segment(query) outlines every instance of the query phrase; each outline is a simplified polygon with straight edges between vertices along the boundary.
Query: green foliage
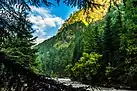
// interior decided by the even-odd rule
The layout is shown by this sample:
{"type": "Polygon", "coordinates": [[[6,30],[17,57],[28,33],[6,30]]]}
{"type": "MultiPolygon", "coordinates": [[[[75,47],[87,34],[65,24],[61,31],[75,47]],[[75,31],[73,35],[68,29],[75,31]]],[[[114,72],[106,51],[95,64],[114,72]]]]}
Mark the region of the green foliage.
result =
{"type": "MultiPolygon", "coordinates": [[[[28,1],[24,0],[19,1],[21,0],[2,0],[4,1],[0,1],[0,10],[2,8],[8,11],[11,11],[9,10],[14,11],[16,11],[12,8],[15,7],[20,10],[30,10],[30,5],[41,6],[42,3],[44,5],[47,6],[57,5],[53,2],[55,1],[45,0],[26,0],[28,1]]],[[[92,1],[86,0],[55,0],[58,5],[59,5],[59,2],[62,2],[69,6],[73,7],[77,7],[81,9],[82,8],[87,9],[85,8],[98,7],[101,5],[97,4],[96,4],[95,0],[90,0],[92,1]]]]}
{"type": "Polygon", "coordinates": [[[103,31],[104,25],[104,21],[97,21],[97,22],[89,24],[88,28],[87,26],[85,33],[84,31],[84,51],[88,53],[94,52],[101,53],[102,49],[102,43],[103,39],[102,41],[103,38],[102,37],[104,30],[103,31]]]}
{"type": "Polygon", "coordinates": [[[47,75],[51,75],[51,73],[55,73],[58,76],[67,76],[67,72],[65,72],[65,69],[68,64],[75,63],[71,60],[75,60],[78,61],[81,56],[82,52],[82,41],[83,37],[82,35],[84,31],[86,26],[82,23],[81,22],[77,22],[73,24],[71,24],[63,29],[63,31],[59,33],[55,36],[50,39],[45,41],[37,46],[38,49],[40,53],[39,54],[41,61],[43,65],[44,73],[47,75]],[[77,55],[77,59],[72,59],[76,57],[77,55]]]}
{"type": "Polygon", "coordinates": [[[137,41],[136,37],[137,24],[136,20],[137,16],[137,9],[131,0],[128,0],[124,3],[126,4],[122,3],[118,5],[115,5],[109,9],[108,13],[105,16],[103,20],[96,21],[91,23],[86,26],[83,25],[79,22],[71,23],[67,22],[67,24],[62,26],[64,27],[60,30],[62,31],[59,30],[58,34],[50,39],[38,45],[38,48],[41,53],[42,51],[43,58],[42,60],[45,66],[45,70],[46,74],[56,76],[53,74],[57,74],[55,75],[60,77],[65,76],[71,77],[73,80],[77,80],[94,85],[105,86],[109,87],[114,86],[121,87],[121,86],[125,87],[128,86],[132,88],[136,88],[137,82],[136,84],[137,79],[136,77],[137,69],[136,64],[137,66],[137,56],[136,58],[137,52],[137,41]]]}
{"type": "Polygon", "coordinates": [[[103,58],[105,62],[104,61],[104,65],[106,65],[107,66],[109,62],[111,66],[114,67],[117,65],[117,60],[118,62],[120,58],[119,54],[120,56],[120,37],[122,29],[121,14],[117,7],[115,7],[110,10],[113,10],[109,12],[106,17],[105,22],[104,32],[103,43],[103,58]],[[111,15],[113,14],[116,16],[111,15]]]}
{"type": "Polygon", "coordinates": [[[136,20],[137,16],[136,18],[137,12],[136,13],[137,7],[134,7],[134,3],[130,0],[127,0],[125,10],[125,14],[124,18],[125,18],[124,22],[125,26],[124,25],[125,32],[123,32],[123,35],[121,37],[122,43],[121,41],[122,46],[121,49],[124,53],[125,60],[124,69],[125,72],[124,77],[125,77],[124,82],[127,84],[132,85],[130,86],[135,87],[137,83],[135,82],[137,79],[135,78],[137,70],[135,65],[137,64],[137,56],[136,58],[137,52],[137,44],[136,35],[137,25],[136,20]]]}
{"type": "MultiPolygon", "coordinates": [[[[88,14],[91,9],[90,7],[95,6],[93,7],[97,8],[98,4],[93,3],[97,0],[93,0],[94,2],[87,0],[82,1],[80,0],[64,0],[64,4],[65,3],[74,7],[78,5],[78,8],[85,8],[80,10],[70,17],[62,27],[59,31],[57,35],[51,38],[36,46],[35,48],[31,46],[35,45],[33,43],[35,39],[32,34],[34,32],[31,27],[32,24],[27,20],[27,15],[25,10],[29,10],[29,5],[34,5],[39,6],[42,2],[47,6],[53,4],[45,0],[30,0],[27,3],[26,0],[19,1],[17,0],[5,0],[0,2],[0,10],[3,12],[0,12],[0,51],[4,51],[9,58],[15,61],[14,63],[20,64],[20,65],[37,73],[42,73],[54,77],[62,77],[67,76],[72,78],[72,79],[96,85],[105,86],[128,86],[132,88],[136,88],[137,84],[137,52],[137,11],[136,0],[124,0],[123,3],[119,4],[114,3],[113,7],[110,7],[108,12],[102,20],[100,20],[104,15],[105,10],[101,7],[99,12],[92,12],[92,16],[88,14]],[[16,4],[17,13],[14,7],[15,3],[16,4]],[[86,8],[85,15],[82,14],[86,8]],[[39,52],[36,51],[38,47],[39,52]],[[97,14],[100,13],[101,15],[97,14]],[[16,16],[13,15],[16,14],[16,16]]],[[[58,4],[62,0],[57,0],[58,4]]],[[[102,5],[107,8],[107,5],[102,5]]]]}
{"type": "Polygon", "coordinates": [[[78,78],[76,79],[82,81],[82,80],[82,78],[85,78],[82,76],[85,76],[86,79],[84,79],[83,80],[84,80],[88,79],[86,80],[91,80],[91,77],[95,76],[97,74],[98,70],[98,69],[100,66],[99,62],[98,64],[98,59],[101,58],[101,55],[100,55],[96,53],[92,53],[88,54],[89,53],[83,53],[83,55],[78,62],[75,63],[75,64],[71,69],[74,75],[72,75],[76,78],[78,78]]]}
{"type": "Polygon", "coordinates": [[[14,15],[9,16],[10,13],[16,13],[12,11],[9,13],[8,11],[1,9],[2,12],[0,13],[1,17],[0,18],[4,21],[1,21],[0,20],[1,24],[0,28],[2,29],[0,37],[0,51],[4,51],[7,55],[9,57],[13,60],[17,61],[16,62],[29,69],[31,69],[36,72],[38,72],[37,67],[38,69],[38,65],[39,66],[37,62],[35,62],[36,55],[35,54],[37,51],[38,50],[32,47],[33,45],[34,47],[34,40],[37,38],[34,38],[32,34],[35,31],[31,28],[32,24],[28,21],[27,17],[27,13],[24,11],[16,11],[18,18],[15,18],[14,15]],[[9,26],[4,25],[4,23],[2,22],[6,22],[9,26]],[[6,34],[8,35],[5,35],[6,34]]]}

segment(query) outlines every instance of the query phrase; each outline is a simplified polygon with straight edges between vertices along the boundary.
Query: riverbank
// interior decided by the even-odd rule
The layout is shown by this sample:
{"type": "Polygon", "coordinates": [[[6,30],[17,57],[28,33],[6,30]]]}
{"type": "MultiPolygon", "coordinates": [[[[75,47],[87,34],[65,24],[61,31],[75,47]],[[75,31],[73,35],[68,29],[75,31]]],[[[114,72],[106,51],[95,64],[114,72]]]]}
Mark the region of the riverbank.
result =
{"type": "Polygon", "coordinates": [[[82,88],[86,90],[84,91],[137,91],[137,90],[131,90],[127,88],[128,89],[120,89],[123,87],[119,88],[115,88],[111,87],[112,88],[104,87],[93,87],[89,85],[83,84],[80,82],[70,80],[72,79],[66,78],[52,78],[58,82],[63,84],[67,86],[71,85],[73,88],[82,88]]]}

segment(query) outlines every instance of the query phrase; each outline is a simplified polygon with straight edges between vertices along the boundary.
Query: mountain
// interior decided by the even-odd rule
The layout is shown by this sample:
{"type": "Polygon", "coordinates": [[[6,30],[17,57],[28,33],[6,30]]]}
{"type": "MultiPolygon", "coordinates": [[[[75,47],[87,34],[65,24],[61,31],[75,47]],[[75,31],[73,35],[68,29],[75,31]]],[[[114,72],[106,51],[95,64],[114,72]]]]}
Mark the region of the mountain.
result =
{"type": "Polygon", "coordinates": [[[135,4],[137,1],[126,0],[124,3],[122,3],[114,5],[115,3],[111,4],[115,6],[113,6],[109,8],[109,12],[107,12],[104,18],[102,14],[102,17],[90,22],[93,18],[88,18],[89,22],[84,18],[84,15],[80,14],[81,10],[80,10],[76,12],[72,15],[70,17],[64,24],[59,31],[56,36],[55,36],[50,39],[46,40],[42,43],[37,46],[39,50],[38,55],[39,53],[39,58],[43,65],[44,74],[54,77],[68,77],[72,79],[73,80],[92,85],[93,86],[104,87],[108,87],[132,89],[136,89],[137,83],[137,78],[136,80],[137,74],[137,55],[136,33],[137,27],[137,22],[135,21],[137,18],[137,11],[136,13],[137,8],[135,4]],[[82,21],[86,20],[87,24],[82,21]],[[75,17],[77,18],[72,18],[75,17]]]}
{"type": "Polygon", "coordinates": [[[61,32],[64,28],[65,27],[69,25],[70,24],[72,24],[76,22],[80,22],[78,21],[83,22],[87,27],[89,23],[90,25],[91,22],[95,22],[95,21],[103,19],[103,18],[106,14],[109,6],[109,0],[105,1],[107,0],[95,0],[97,5],[98,4],[100,4],[96,7],[92,8],[85,9],[87,10],[83,9],[79,10],[70,15],[70,16],[65,22],[59,30],[58,32],[61,32]]]}
{"type": "Polygon", "coordinates": [[[49,75],[53,73],[58,72],[61,74],[65,68],[69,63],[71,63],[72,58],[75,45],[77,42],[78,41],[82,40],[82,36],[81,36],[84,31],[86,27],[82,22],[77,22],[75,23],[74,23],[66,27],[62,30],[63,31],[59,33],[55,36],[54,36],[51,38],[47,40],[46,40],[42,43],[37,46],[39,50],[39,51],[38,55],[39,54],[42,61],[44,65],[43,64],[43,69],[44,69],[47,75],[49,75]]]}
{"type": "Polygon", "coordinates": [[[66,74],[65,74],[64,70],[68,64],[72,64],[74,60],[79,60],[82,54],[84,42],[83,37],[85,33],[85,31],[89,31],[87,29],[88,26],[97,21],[98,21],[102,20],[106,13],[108,9],[108,2],[104,2],[107,0],[96,0],[98,1],[97,3],[101,5],[100,7],[90,8],[85,10],[83,9],[77,11],[70,15],[70,16],[65,22],[60,29],[59,29],[57,34],[51,38],[41,43],[36,47],[38,47],[38,51],[39,59],[42,61],[44,73],[47,75],[57,76],[68,75],[66,74]],[[76,59],[73,59],[74,53],[76,57],[76,59]],[[79,51],[74,51],[77,50],[79,51]]]}

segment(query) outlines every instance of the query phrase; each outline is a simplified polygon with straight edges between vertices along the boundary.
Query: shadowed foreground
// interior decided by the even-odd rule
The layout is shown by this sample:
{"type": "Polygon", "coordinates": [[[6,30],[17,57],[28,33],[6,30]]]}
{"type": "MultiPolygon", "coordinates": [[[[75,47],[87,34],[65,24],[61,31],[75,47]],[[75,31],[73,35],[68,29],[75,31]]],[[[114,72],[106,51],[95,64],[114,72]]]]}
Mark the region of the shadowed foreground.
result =
{"type": "Polygon", "coordinates": [[[14,61],[9,59],[3,52],[0,52],[0,74],[1,72],[0,77],[0,91],[2,90],[11,91],[84,91],[84,89],[82,88],[73,88],[71,85],[67,86],[52,79],[44,76],[45,75],[39,75],[33,72],[29,69],[25,68],[19,64],[14,61]]]}

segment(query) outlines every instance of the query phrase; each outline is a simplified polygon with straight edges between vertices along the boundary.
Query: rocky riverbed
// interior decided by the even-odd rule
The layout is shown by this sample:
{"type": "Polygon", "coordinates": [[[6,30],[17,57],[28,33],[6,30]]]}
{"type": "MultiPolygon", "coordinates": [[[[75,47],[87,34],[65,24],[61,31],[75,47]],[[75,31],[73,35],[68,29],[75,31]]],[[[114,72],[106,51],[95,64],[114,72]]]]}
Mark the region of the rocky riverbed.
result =
{"type": "MultiPolygon", "coordinates": [[[[132,90],[124,90],[111,88],[107,88],[99,87],[95,88],[94,86],[94,88],[89,85],[86,85],[76,81],[71,81],[71,79],[67,78],[52,78],[55,80],[61,83],[63,83],[63,84],[68,86],[69,85],[70,85],[75,88],[85,88],[86,90],[87,91],[134,91],[132,90]]],[[[136,91],[137,91],[137,90],[133,90],[136,91]]]]}

